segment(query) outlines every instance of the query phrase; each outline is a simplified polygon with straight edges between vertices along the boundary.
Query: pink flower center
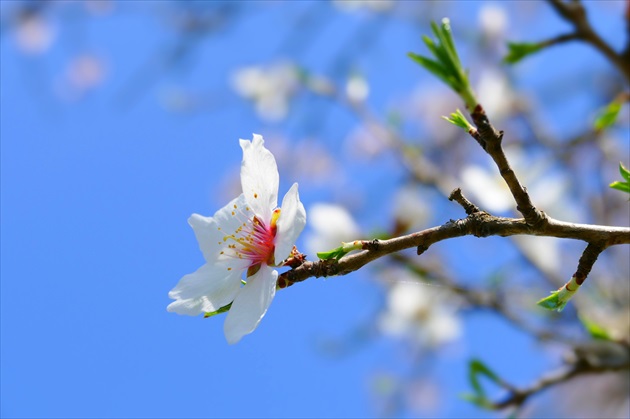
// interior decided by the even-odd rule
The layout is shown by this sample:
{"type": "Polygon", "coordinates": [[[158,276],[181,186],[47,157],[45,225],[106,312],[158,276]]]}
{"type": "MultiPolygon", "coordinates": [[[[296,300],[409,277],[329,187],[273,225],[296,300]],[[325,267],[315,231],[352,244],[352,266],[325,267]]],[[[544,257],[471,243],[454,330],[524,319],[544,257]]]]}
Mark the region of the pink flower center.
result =
{"type": "Polygon", "coordinates": [[[256,215],[252,215],[251,210],[247,207],[243,210],[236,207],[236,204],[232,215],[240,219],[241,223],[234,233],[224,237],[223,243],[227,243],[232,252],[226,252],[231,256],[240,259],[244,259],[249,262],[248,267],[259,267],[262,263],[272,266],[275,264],[274,256],[275,246],[275,238],[277,229],[276,223],[280,213],[280,209],[274,210],[271,221],[268,225],[256,215]]]}
{"type": "Polygon", "coordinates": [[[272,226],[268,226],[255,215],[251,222],[251,230],[247,231],[245,238],[241,242],[241,248],[237,249],[236,253],[251,261],[250,267],[262,263],[269,265],[274,265],[275,235],[276,231],[272,226]]]}

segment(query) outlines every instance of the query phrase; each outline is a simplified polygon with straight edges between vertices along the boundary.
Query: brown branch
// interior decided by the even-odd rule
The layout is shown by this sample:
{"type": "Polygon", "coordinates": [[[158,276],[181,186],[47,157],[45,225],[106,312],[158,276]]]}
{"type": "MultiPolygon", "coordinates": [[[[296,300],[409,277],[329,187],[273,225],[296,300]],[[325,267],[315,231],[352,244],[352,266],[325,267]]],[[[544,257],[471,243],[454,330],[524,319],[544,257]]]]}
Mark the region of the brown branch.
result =
{"type": "Polygon", "coordinates": [[[482,106],[478,104],[471,114],[471,117],[477,128],[481,140],[477,140],[494,161],[498,168],[500,173],[510,190],[517,204],[517,210],[521,213],[528,224],[534,227],[541,227],[547,220],[546,215],[535,208],[526,189],[519,181],[515,173],[509,163],[501,145],[502,144],[503,132],[495,129],[490,122],[482,106]]]}
{"type": "Polygon", "coordinates": [[[630,55],[630,51],[619,54],[594,31],[587,18],[587,14],[585,9],[579,1],[565,2],[561,0],[548,0],[549,4],[553,7],[558,14],[574,26],[576,38],[580,39],[590,44],[603,54],[613,65],[615,65],[625,78],[627,82],[630,82],[630,62],[625,55],[630,55]]]}
{"type": "Polygon", "coordinates": [[[471,215],[478,212],[481,212],[479,208],[470,202],[462,193],[461,188],[456,188],[449,196],[449,201],[455,201],[461,205],[464,209],[467,215],[471,215]]]}
{"type": "Polygon", "coordinates": [[[284,288],[296,282],[300,282],[312,277],[344,275],[357,270],[372,261],[392,253],[415,247],[419,255],[425,252],[433,244],[448,239],[471,235],[478,237],[498,236],[527,235],[544,236],[580,240],[589,243],[596,243],[604,249],[612,245],[625,244],[630,244],[630,228],[568,223],[547,217],[545,223],[534,226],[522,219],[499,217],[493,216],[484,212],[476,212],[461,220],[452,220],[442,225],[407,235],[385,240],[362,241],[364,250],[357,254],[348,255],[338,260],[323,260],[316,262],[305,262],[298,267],[281,274],[278,279],[278,287],[284,288]]]}
{"type": "Polygon", "coordinates": [[[573,276],[574,276],[578,285],[582,285],[582,284],[586,279],[598,257],[605,248],[604,246],[599,243],[590,242],[587,246],[579,260],[577,269],[573,276]]]}

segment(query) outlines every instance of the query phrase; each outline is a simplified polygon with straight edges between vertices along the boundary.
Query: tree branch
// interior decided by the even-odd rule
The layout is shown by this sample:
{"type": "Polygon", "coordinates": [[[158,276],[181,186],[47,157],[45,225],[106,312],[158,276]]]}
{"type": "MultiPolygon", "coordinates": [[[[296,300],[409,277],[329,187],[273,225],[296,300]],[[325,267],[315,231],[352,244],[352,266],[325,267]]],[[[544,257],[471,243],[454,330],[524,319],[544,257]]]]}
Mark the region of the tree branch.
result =
{"type": "Polygon", "coordinates": [[[311,277],[323,277],[348,274],[359,269],[368,263],[389,254],[411,248],[417,248],[418,255],[422,254],[433,244],[448,239],[471,235],[478,237],[498,236],[529,235],[574,239],[597,244],[603,250],[609,246],[621,244],[630,244],[630,228],[568,223],[546,216],[546,222],[535,226],[528,223],[524,219],[497,217],[484,212],[477,211],[460,220],[451,220],[445,224],[403,236],[384,240],[361,241],[364,250],[357,254],[348,255],[338,260],[322,260],[315,262],[307,261],[293,269],[281,274],[278,279],[278,287],[283,288],[311,277]]]}
{"type": "Polygon", "coordinates": [[[573,359],[570,367],[553,372],[544,377],[529,387],[522,389],[516,389],[512,387],[505,387],[510,393],[504,400],[494,403],[489,407],[498,410],[513,406],[520,407],[531,397],[552,386],[566,382],[577,376],[582,375],[615,371],[622,371],[630,369],[630,348],[626,344],[609,341],[601,341],[574,347],[573,350],[573,359]]]}
{"type": "Polygon", "coordinates": [[[628,83],[630,80],[630,62],[625,55],[630,55],[630,51],[619,54],[594,31],[587,18],[587,13],[583,6],[579,1],[565,2],[561,0],[548,0],[550,4],[558,14],[574,26],[576,38],[584,41],[592,45],[605,56],[610,62],[614,64],[623,75],[628,83]]]}
{"type": "Polygon", "coordinates": [[[471,116],[478,130],[479,139],[474,137],[493,160],[497,166],[501,175],[509,188],[517,204],[517,210],[521,213],[528,224],[535,227],[539,227],[546,222],[546,215],[535,208],[526,189],[519,181],[515,173],[511,167],[503,150],[502,146],[503,132],[495,129],[490,122],[482,106],[479,105],[472,111],[471,116]]]}

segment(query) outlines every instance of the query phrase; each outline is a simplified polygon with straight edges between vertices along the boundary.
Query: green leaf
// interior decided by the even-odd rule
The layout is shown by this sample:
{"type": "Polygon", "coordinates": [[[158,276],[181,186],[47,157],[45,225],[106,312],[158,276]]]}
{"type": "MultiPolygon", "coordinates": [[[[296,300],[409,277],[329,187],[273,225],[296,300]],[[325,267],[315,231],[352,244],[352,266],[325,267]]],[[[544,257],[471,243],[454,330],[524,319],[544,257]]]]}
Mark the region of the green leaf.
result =
{"type": "Polygon", "coordinates": [[[611,337],[604,327],[584,317],[579,315],[578,317],[584,327],[592,338],[600,340],[611,340],[611,337]]]}
{"type": "Polygon", "coordinates": [[[503,62],[510,64],[514,64],[518,62],[524,58],[541,50],[545,45],[542,43],[526,43],[508,42],[508,54],[504,57],[503,62]]]}
{"type": "Polygon", "coordinates": [[[448,72],[437,62],[428,58],[409,52],[408,55],[411,58],[417,63],[433,74],[439,78],[444,82],[450,86],[451,83],[448,72]]]}
{"type": "Polygon", "coordinates": [[[619,166],[619,170],[622,177],[628,182],[630,182],[630,171],[620,162],[619,166]]]}
{"type": "Polygon", "coordinates": [[[469,363],[469,380],[476,394],[485,396],[485,392],[479,381],[478,375],[483,375],[490,379],[494,382],[500,385],[500,379],[496,373],[495,373],[480,360],[478,359],[472,359],[469,363]]]}
{"type": "Polygon", "coordinates": [[[630,193],[630,183],[625,183],[617,181],[613,182],[609,185],[611,188],[619,190],[623,192],[630,193]]]}
{"type": "Polygon", "coordinates": [[[471,359],[469,362],[468,377],[470,384],[473,389],[473,394],[465,394],[461,395],[462,398],[483,408],[488,408],[493,405],[487,397],[484,389],[480,381],[480,376],[484,376],[500,386],[502,385],[501,380],[496,373],[495,373],[480,360],[476,359],[471,359]]]}
{"type": "Polygon", "coordinates": [[[230,303],[225,306],[224,306],[213,312],[205,312],[204,314],[204,318],[208,318],[216,315],[219,314],[229,311],[232,305],[232,303],[230,303]]]}
{"type": "Polygon", "coordinates": [[[442,116],[442,118],[451,123],[463,129],[468,132],[474,128],[467,120],[463,113],[458,109],[457,109],[455,113],[450,113],[450,117],[442,116]]]}
{"type": "Polygon", "coordinates": [[[610,187],[630,194],[630,171],[626,168],[620,162],[619,169],[620,173],[622,177],[626,180],[626,182],[616,181],[611,183],[609,186],[610,187]]]}
{"type": "Polygon", "coordinates": [[[595,130],[600,131],[612,126],[615,122],[620,111],[622,107],[621,103],[617,101],[613,101],[601,110],[600,111],[594,122],[594,126],[595,130]]]}

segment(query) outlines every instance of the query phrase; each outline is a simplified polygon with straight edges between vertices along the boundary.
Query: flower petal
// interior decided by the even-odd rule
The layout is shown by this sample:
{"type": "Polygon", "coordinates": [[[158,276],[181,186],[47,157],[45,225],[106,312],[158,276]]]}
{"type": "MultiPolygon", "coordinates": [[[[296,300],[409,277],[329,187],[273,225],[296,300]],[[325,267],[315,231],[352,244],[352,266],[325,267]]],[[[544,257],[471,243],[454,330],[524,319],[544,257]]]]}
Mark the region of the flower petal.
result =
{"type": "MultiPolygon", "coordinates": [[[[226,259],[222,251],[226,251],[229,243],[225,239],[236,232],[242,225],[244,221],[252,219],[254,214],[246,202],[244,195],[243,194],[231,201],[225,206],[216,212],[213,217],[205,217],[198,214],[193,214],[188,221],[194,231],[201,250],[207,263],[212,264],[218,261],[226,259]]],[[[234,260],[232,261],[227,261],[229,267],[242,270],[247,266],[247,261],[242,261],[234,260]]]]}
{"type": "Polygon", "coordinates": [[[255,213],[265,222],[271,221],[271,214],[277,205],[277,199],[279,180],[279,176],[275,159],[272,153],[264,147],[264,141],[261,135],[254,134],[251,142],[248,140],[240,140],[240,145],[243,150],[243,159],[241,167],[241,181],[243,192],[248,203],[255,213]]]}
{"type": "Polygon", "coordinates": [[[238,293],[228,313],[224,326],[224,333],[229,344],[234,344],[241,340],[242,337],[254,331],[265,314],[275,295],[278,272],[263,264],[258,272],[252,276],[248,278],[247,283],[238,293]]]}
{"type": "Polygon", "coordinates": [[[277,228],[274,257],[277,264],[288,257],[299,235],[302,231],[306,223],[306,213],[303,204],[299,201],[298,184],[294,183],[284,197],[279,218],[277,222],[277,228]]]}
{"type": "Polygon", "coordinates": [[[212,265],[210,264],[205,264],[195,272],[184,276],[175,287],[169,293],[169,298],[177,300],[167,306],[167,311],[188,315],[197,315],[202,313],[215,311],[233,301],[240,288],[240,280],[242,271],[232,270],[227,270],[223,264],[212,265]]]}

